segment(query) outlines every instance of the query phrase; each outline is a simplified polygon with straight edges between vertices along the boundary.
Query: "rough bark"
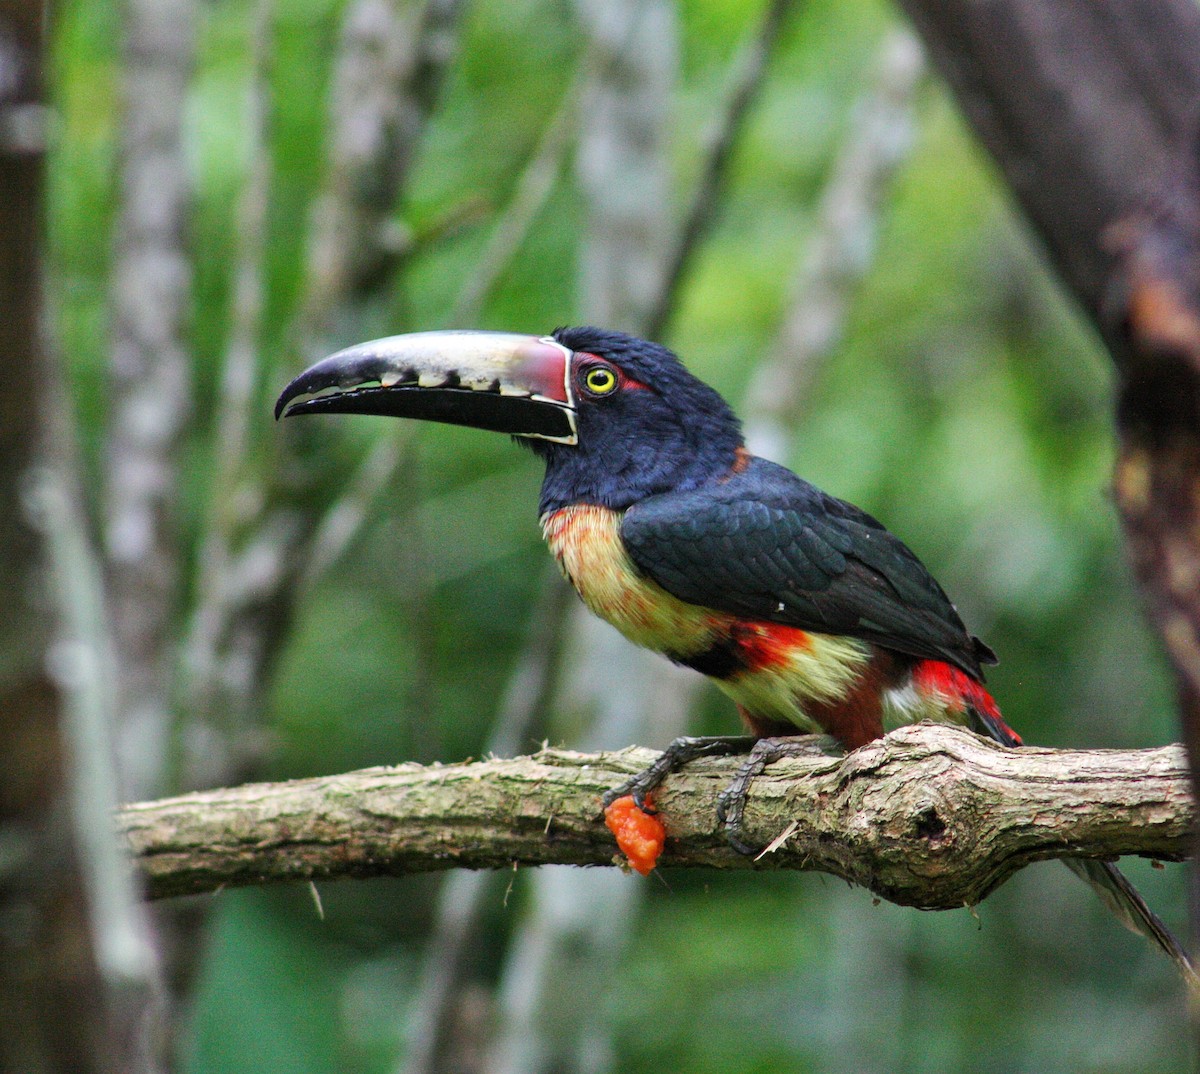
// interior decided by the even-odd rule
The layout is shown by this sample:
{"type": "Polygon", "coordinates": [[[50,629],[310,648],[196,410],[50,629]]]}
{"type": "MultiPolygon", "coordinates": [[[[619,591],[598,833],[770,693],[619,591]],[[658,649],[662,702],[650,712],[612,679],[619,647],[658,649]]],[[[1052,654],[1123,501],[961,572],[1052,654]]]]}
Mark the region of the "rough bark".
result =
{"type": "MultiPolygon", "coordinates": [[[[490,887],[488,874],[478,871],[456,870],[445,880],[438,893],[434,922],[425,948],[416,1002],[410,1007],[403,1074],[425,1074],[447,1060],[459,993],[478,939],[480,921],[490,887]]],[[[509,756],[536,738],[536,732],[545,716],[557,682],[560,665],[560,647],[570,592],[552,564],[546,564],[539,600],[525,642],[511,673],[488,740],[488,756],[509,756]]]]}
{"type": "Polygon", "coordinates": [[[1200,185],[1193,156],[1171,191],[1141,219],[1132,220],[1117,233],[1114,244],[1122,256],[1118,326],[1125,340],[1118,411],[1119,449],[1114,488],[1135,572],[1176,673],[1182,722],[1195,780],[1200,787],[1200,185]]]}
{"type": "MultiPolygon", "coordinates": [[[[745,819],[744,837],[764,847],[788,833],[774,850],[753,861],[732,851],[715,821],[715,802],[740,762],[735,759],[697,761],[671,778],[656,797],[670,834],[662,866],[818,870],[844,878],[898,904],[943,910],[977,903],[1016,870],[1033,861],[1066,856],[1114,857],[1128,853],[1175,861],[1187,853],[1194,810],[1183,751],[1176,746],[1130,751],[1009,750],[958,729],[927,726],[905,728],[846,756],[822,753],[815,738],[811,755],[778,762],[753,784],[745,819]]],[[[145,876],[150,897],[213,891],[227,886],[413,873],[454,868],[509,868],[516,864],[612,864],[615,846],[598,813],[602,792],[654,759],[653,751],[631,748],[601,755],[546,749],[531,757],[437,766],[406,765],[276,784],[256,784],[125,806],[118,826],[145,876]]]]}

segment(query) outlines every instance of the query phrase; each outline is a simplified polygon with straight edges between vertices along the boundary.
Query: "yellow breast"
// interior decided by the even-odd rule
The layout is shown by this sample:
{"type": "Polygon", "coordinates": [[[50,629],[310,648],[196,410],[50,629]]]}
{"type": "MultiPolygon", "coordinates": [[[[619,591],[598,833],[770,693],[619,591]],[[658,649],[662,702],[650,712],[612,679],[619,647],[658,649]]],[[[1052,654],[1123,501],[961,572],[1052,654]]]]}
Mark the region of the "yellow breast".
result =
{"type": "Polygon", "coordinates": [[[599,505],[573,505],[542,516],[541,522],[544,536],[563,573],[592,612],[611,623],[635,644],[676,656],[703,651],[715,641],[719,625],[711,612],[679,600],[639,573],[625,549],[620,537],[621,513],[599,505]]]}

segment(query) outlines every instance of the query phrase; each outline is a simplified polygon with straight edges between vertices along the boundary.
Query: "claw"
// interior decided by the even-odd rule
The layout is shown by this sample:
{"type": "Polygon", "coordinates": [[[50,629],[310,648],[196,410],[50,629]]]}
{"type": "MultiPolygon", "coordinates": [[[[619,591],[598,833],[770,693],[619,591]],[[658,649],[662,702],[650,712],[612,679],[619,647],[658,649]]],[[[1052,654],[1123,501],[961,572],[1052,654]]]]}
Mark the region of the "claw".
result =
{"type": "Polygon", "coordinates": [[[616,788],[610,790],[601,797],[605,809],[619,798],[629,795],[643,812],[654,813],[653,807],[646,804],[646,797],[660,785],[667,777],[692,760],[704,756],[719,756],[751,751],[756,740],[750,736],[724,736],[686,737],[675,738],[652,764],[616,788]]]}
{"type": "Polygon", "coordinates": [[[727,788],[719,796],[716,809],[718,825],[724,827],[727,841],[739,854],[753,857],[759,850],[741,841],[740,830],[750,783],[775,759],[808,746],[793,739],[755,739],[749,736],[714,736],[710,737],[682,737],[674,740],[652,764],[601,797],[605,811],[615,802],[629,796],[640,811],[650,816],[656,816],[658,812],[647,799],[667,777],[690,761],[703,756],[717,756],[748,752],[749,756],[727,788]]]}
{"type": "Polygon", "coordinates": [[[724,827],[727,841],[736,851],[745,856],[757,854],[757,849],[746,844],[740,837],[741,826],[750,783],[753,776],[746,773],[752,762],[748,762],[718,798],[716,813],[718,824],[724,827]]]}
{"type": "Polygon", "coordinates": [[[759,853],[759,849],[751,846],[742,841],[741,839],[727,831],[726,836],[727,841],[731,847],[739,854],[745,857],[756,857],[759,853]]]}
{"type": "Polygon", "coordinates": [[[756,741],[748,757],[726,789],[719,795],[716,812],[718,823],[724,826],[727,841],[738,852],[746,856],[756,855],[759,851],[745,843],[740,837],[741,826],[751,783],[772,763],[784,756],[810,752],[811,746],[808,740],[792,738],[764,738],[756,741]]]}
{"type": "Polygon", "coordinates": [[[638,775],[603,794],[601,800],[603,808],[606,809],[619,799],[628,796],[632,798],[634,802],[641,811],[649,815],[656,815],[658,811],[647,799],[653,790],[657,787],[657,783],[648,786],[641,782],[646,774],[651,769],[647,769],[638,775]]]}

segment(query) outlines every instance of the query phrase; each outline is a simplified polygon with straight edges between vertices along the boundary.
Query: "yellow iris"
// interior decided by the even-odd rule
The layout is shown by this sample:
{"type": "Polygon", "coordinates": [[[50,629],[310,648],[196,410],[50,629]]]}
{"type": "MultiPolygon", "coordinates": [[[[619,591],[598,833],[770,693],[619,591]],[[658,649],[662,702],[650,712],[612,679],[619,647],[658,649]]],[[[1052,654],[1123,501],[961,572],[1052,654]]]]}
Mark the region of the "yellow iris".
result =
{"type": "Polygon", "coordinates": [[[589,391],[597,395],[604,395],[613,391],[617,385],[617,378],[613,370],[603,367],[596,367],[585,373],[584,384],[589,391]]]}

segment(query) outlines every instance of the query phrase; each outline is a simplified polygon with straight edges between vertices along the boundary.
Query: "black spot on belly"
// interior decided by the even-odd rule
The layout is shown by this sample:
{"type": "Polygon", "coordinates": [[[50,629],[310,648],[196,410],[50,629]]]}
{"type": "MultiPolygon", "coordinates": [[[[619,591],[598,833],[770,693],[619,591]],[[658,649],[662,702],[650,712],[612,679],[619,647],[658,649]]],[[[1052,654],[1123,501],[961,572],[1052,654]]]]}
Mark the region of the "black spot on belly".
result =
{"type": "Polygon", "coordinates": [[[692,669],[712,678],[724,679],[746,669],[747,665],[743,657],[743,650],[734,637],[728,636],[715,642],[709,647],[697,653],[688,655],[667,652],[666,654],[673,662],[692,669]]]}

